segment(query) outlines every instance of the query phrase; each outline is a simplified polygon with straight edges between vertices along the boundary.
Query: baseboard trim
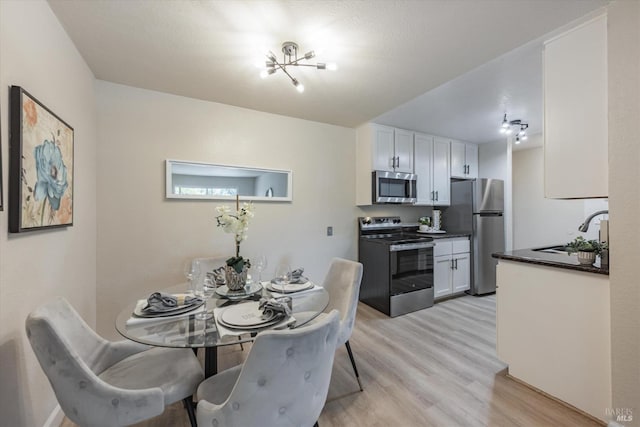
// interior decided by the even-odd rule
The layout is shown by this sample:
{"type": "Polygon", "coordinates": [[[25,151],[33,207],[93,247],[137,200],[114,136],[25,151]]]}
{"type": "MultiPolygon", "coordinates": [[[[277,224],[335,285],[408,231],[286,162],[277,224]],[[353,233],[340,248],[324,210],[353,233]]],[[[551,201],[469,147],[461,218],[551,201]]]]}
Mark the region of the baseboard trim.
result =
{"type": "Polygon", "coordinates": [[[532,385],[509,374],[507,367],[505,370],[501,371],[501,373],[514,381],[519,383],[536,392],[543,395],[548,398],[555,401],[572,410],[579,413],[584,416],[603,426],[607,427],[607,422],[596,417],[566,402],[554,396],[547,393],[532,385]]]}
{"type": "Polygon", "coordinates": [[[59,405],[56,405],[52,412],[43,425],[43,427],[59,427],[61,424],[64,418],[64,414],[59,405]]]}

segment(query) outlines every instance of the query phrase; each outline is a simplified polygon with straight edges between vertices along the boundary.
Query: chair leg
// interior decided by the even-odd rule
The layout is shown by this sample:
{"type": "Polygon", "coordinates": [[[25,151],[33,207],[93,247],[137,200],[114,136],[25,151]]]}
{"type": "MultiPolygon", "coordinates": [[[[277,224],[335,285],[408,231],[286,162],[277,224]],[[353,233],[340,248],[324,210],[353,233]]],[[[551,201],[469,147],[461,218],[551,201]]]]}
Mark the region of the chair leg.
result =
{"type": "Polygon", "coordinates": [[[317,421],[316,422],[313,427],[319,427],[319,425],[317,421]]]}
{"type": "Polygon", "coordinates": [[[183,404],[188,414],[189,420],[192,427],[197,427],[197,423],[196,418],[194,407],[194,403],[191,396],[187,397],[188,398],[183,399],[183,404]]]}
{"type": "MultiPolygon", "coordinates": [[[[242,343],[240,343],[241,352],[242,351],[244,351],[244,348],[242,343]]],[[[242,339],[239,335],[238,338],[238,340],[241,340],[242,339]]]]}
{"type": "Polygon", "coordinates": [[[353,354],[350,345],[349,341],[347,340],[345,344],[347,349],[350,360],[361,392],[363,391],[363,388],[361,383],[353,354]]]}

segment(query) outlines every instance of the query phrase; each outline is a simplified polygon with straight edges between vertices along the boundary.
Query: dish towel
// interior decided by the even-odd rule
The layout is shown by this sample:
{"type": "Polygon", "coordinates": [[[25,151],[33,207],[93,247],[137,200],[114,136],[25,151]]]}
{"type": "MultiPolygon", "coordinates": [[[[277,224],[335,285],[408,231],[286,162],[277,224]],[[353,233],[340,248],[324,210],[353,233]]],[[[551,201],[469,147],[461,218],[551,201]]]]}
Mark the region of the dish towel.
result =
{"type": "Polygon", "coordinates": [[[153,292],[147,300],[148,305],[141,310],[146,313],[161,313],[173,310],[180,305],[186,306],[202,302],[202,299],[192,296],[186,295],[182,295],[179,297],[175,295],[162,292],[153,292]]]}

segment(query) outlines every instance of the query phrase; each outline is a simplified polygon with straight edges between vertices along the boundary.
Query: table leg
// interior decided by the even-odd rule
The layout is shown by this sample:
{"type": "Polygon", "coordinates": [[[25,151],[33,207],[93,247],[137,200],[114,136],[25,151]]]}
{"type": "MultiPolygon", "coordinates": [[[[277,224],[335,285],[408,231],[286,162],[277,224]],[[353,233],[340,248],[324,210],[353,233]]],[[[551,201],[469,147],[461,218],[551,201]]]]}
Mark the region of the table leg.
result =
{"type": "Polygon", "coordinates": [[[204,361],[205,367],[205,378],[208,378],[217,373],[217,347],[205,347],[205,357],[204,361]]]}

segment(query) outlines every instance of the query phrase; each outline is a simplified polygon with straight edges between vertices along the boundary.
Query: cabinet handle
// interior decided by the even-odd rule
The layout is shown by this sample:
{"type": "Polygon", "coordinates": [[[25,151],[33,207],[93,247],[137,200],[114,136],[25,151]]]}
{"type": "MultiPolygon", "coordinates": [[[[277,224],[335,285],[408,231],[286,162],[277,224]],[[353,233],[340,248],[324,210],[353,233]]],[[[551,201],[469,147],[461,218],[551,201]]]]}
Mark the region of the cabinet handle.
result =
{"type": "Polygon", "coordinates": [[[399,162],[400,164],[399,156],[397,156],[396,159],[396,168],[399,168],[400,166],[399,162]]]}
{"type": "Polygon", "coordinates": [[[437,202],[439,198],[438,195],[438,191],[435,191],[435,199],[437,202]]]}
{"type": "Polygon", "coordinates": [[[450,260],[450,269],[454,270],[452,269],[454,269],[454,264],[453,260],[450,260]]]}
{"type": "Polygon", "coordinates": [[[433,201],[435,200],[435,192],[433,191],[431,191],[430,196],[430,200],[433,201]]]}
{"type": "Polygon", "coordinates": [[[455,259],[455,268],[457,271],[458,267],[458,259],[455,259]]]}

